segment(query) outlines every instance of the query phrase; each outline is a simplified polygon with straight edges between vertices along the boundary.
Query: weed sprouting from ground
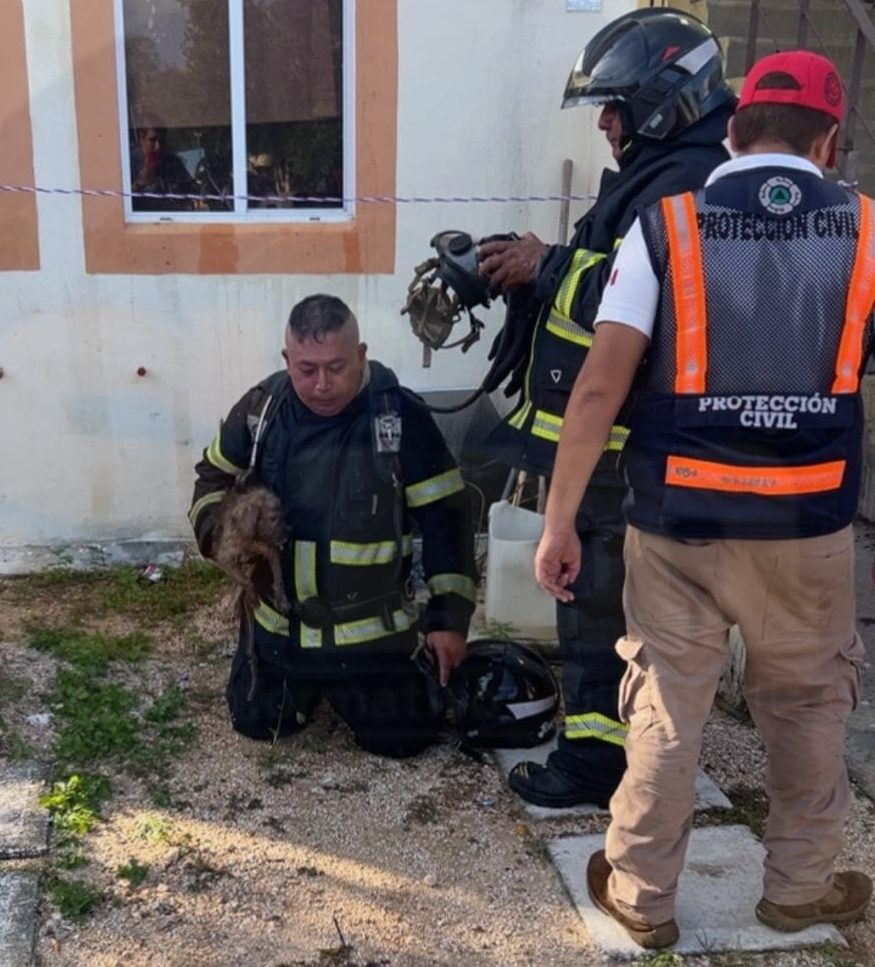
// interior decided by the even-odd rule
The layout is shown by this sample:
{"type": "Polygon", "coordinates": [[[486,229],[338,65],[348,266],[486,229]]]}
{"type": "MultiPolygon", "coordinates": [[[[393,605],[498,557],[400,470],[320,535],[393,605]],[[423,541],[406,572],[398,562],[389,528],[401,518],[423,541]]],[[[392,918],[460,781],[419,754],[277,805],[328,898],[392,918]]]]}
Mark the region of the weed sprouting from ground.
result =
{"type": "Polygon", "coordinates": [[[53,901],[58,908],[62,916],[74,922],[81,922],[89,916],[102,899],[102,893],[98,888],[82,880],[74,879],[67,879],[57,876],[51,876],[47,882],[47,889],[53,901]]]}
{"type": "MultiPolygon", "coordinates": [[[[86,629],[82,615],[98,616],[108,609],[120,613],[136,613],[145,623],[171,620],[210,597],[219,585],[211,571],[190,566],[157,585],[143,585],[134,569],[116,569],[112,572],[44,577],[53,587],[80,591],[73,622],[57,625],[35,624],[26,628],[27,642],[35,649],[53,656],[60,663],[46,699],[53,712],[54,738],[51,751],[56,781],[40,801],[52,814],[55,843],[54,860],[46,881],[47,890],[62,916],[76,922],[86,919],[102,899],[102,892],[84,879],[73,879],[61,873],[88,865],[84,839],[101,819],[101,805],[110,795],[109,781],[99,774],[119,769],[154,784],[156,803],[169,802],[165,781],[173,761],[195,736],[195,725],[182,720],[186,705],[186,695],[175,685],[151,699],[120,680],[124,667],[144,662],[152,651],[151,637],[140,630],[122,637],[86,629]]],[[[137,887],[148,870],[133,861],[117,869],[117,875],[137,887]]]]}
{"type": "Polygon", "coordinates": [[[136,887],[143,883],[149,871],[149,866],[140,864],[132,857],[128,863],[117,867],[117,874],[118,878],[126,880],[131,886],[136,887]]]}

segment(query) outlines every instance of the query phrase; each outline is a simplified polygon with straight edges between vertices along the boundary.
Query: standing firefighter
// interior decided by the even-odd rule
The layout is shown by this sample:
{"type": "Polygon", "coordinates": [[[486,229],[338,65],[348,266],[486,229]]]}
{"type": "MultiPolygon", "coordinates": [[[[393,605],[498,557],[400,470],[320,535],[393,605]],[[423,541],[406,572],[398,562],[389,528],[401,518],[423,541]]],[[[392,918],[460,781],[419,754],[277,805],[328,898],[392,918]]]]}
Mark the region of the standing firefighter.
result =
{"type": "Polygon", "coordinates": [[[281,500],[287,538],[282,553],[282,573],[291,607],[287,616],[271,601],[269,574],[254,614],[254,657],[243,632],[232,666],[227,692],[233,727],[256,740],[291,733],[303,727],[322,693],[351,727],[357,744],[370,751],[398,758],[419,752],[435,739],[443,713],[424,676],[409,659],[417,643],[419,616],[411,581],[414,521],[423,535],[423,568],[430,594],[421,628],[443,684],[465,655],[467,629],[475,598],[472,526],[462,478],[425,406],[382,365],[367,358],[354,315],[341,299],[317,294],[297,303],[290,315],[283,354],[287,367],[249,390],[233,408],[199,464],[190,518],[202,553],[210,558],[221,501],[247,467],[281,500]]]}
{"type": "Polygon", "coordinates": [[[676,942],[675,896],[692,822],[696,763],[727,649],[729,625],[740,625],[747,647],[745,687],[749,707],[767,745],[769,812],[762,897],[755,910],[760,921],[778,930],[797,931],[818,922],[847,923],[864,915],[873,889],[869,877],[856,871],[834,872],[850,796],[843,754],[847,718],[858,700],[863,646],[855,631],[853,520],[859,497],[863,414],[859,380],[873,344],[875,289],[875,217],[871,200],[821,177],[834,158],[843,109],[842,82],[829,60],[805,51],[764,57],[748,74],[729,136],[739,157],[716,169],[703,191],[677,195],[647,209],[626,236],[598,314],[593,348],[574,387],[561,440],[536,568],[539,583],[564,601],[580,569],[591,567],[573,531],[576,508],[645,353],[626,454],[631,497],[627,513],[625,605],[629,632],[616,646],[628,666],[621,689],[621,715],[628,724],[626,773],[613,800],[606,849],[593,855],[586,874],[592,900],[644,947],[666,947],[676,942]]]}
{"type": "MultiPolygon", "coordinates": [[[[493,436],[503,462],[549,478],[570,389],[591,345],[594,314],[613,268],[615,248],[635,218],[636,209],[671,193],[701,187],[710,171],[728,157],[722,145],[734,98],[724,82],[721,48],[707,27],[693,17],[668,9],[647,9],[625,15],[602,29],[584,50],[568,80],[563,105],[604,104],[599,122],[620,171],[605,170],[596,203],[577,224],[571,244],[546,246],[530,234],[518,241],[486,242],[480,246],[481,270],[502,291],[532,285],[538,308],[533,337],[516,369],[525,373],[521,401],[493,436]]],[[[624,667],[613,646],[625,629],[622,607],[624,521],[621,510],[625,489],[618,461],[628,434],[626,411],[617,418],[575,524],[590,565],[575,586],[575,602],[557,605],[557,629],[564,666],[565,729],[545,768],[527,761],[510,772],[510,787],[526,800],[547,807],[564,807],[587,801],[606,805],[624,772],[626,727],[617,719],[618,686],[624,667]]]]}

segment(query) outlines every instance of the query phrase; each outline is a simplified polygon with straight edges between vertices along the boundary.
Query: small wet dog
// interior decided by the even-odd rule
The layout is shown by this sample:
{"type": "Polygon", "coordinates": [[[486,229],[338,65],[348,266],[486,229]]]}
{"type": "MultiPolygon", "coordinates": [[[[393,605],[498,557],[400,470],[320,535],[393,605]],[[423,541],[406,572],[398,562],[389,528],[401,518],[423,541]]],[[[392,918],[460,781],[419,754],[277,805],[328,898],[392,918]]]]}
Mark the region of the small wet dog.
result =
{"type": "Polygon", "coordinates": [[[255,692],[257,665],[254,638],[254,613],[260,596],[255,583],[257,569],[265,564],[269,567],[272,586],[272,606],[286,616],[290,608],[284,589],[281,564],[281,549],[286,539],[283,509],[279,498],[264,486],[250,486],[245,480],[238,480],[225,496],[218,508],[211,555],[215,563],[229,575],[236,585],[232,603],[233,612],[241,621],[245,630],[245,642],[249,663],[251,683],[248,698],[251,702],[255,692]]]}

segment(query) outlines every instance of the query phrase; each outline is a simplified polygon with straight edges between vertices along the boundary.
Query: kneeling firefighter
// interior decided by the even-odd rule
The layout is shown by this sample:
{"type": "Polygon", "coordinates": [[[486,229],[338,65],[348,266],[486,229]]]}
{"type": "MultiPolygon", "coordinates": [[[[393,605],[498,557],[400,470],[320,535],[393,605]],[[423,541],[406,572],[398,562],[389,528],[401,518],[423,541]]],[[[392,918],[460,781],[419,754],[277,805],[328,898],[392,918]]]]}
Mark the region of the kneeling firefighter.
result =
{"type": "MultiPolygon", "coordinates": [[[[569,245],[546,245],[533,235],[482,240],[473,252],[486,297],[501,292],[509,302],[505,325],[492,347],[493,366],[482,387],[489,392],[510,374],[506,394],[521,393],[517,405],[491,435],[492,455],[512,467],[550,478],[569,393],[592,341],[592,323],[604,288],[609,284],[614,251],[640,208],[665,196],[702,187],[712,169],[729,157],[722,145],[735,99],[725,82],[722,50],[712,32],[692,15],[665,8],[650,8],[623,15],[597,33],[578,58],[567,83],[562,106],[602,105],[599,121],[619,170],[604,171],[596,203],[577,223],[569,245]]],[[[576,527],[583,546],[583,570],[573,586],[574,602],[557,605],[557,630],[563,666],[565,726],[545,767],[526,761],[510,772],[510,787],[523,798],[540,806],[560,808],[582,803],[607,804],[625,770],[624,740],[626,727],[618,718],[618,690],[625,666],[613,647],[625,630],[622,606],[624,520],[620,509],[626,493],[620,464],[627,431],[629,401],[612,433],[603,458],[577,516],[576,527]]],[[[440,285],[454,287],[453,273],[465,265],[458,252],[437,245],[440,260],[453,262],[453,270],[440,273],[440,285]]],[[[458,296],[469,307],[483,301],[484,293],[463,285],[458,296]]],[[[411,307],[434,303],[422,298],[411,307]]]]}
{"type": "Polygon", "coordinates": [[[370,751],[397,758],[417,753],[434,741],[442,724],[442,710],[432,702],[430,684],[410,660],[421,632],[442,684],[465,656],[466,636],[476,597],[471,508],[460,473],[423,401],[400,385],[390,369],[368,359],[355,316],[341,300],[327,294],[308,297],[293,307],[285,333],[285,368],[261,381],[234,405],[199,463],[190,517],[202,554],[211,556],[221,502],[241,473],[249,473],[280,498],[287,530],[282,560],[285,595],[292,604],[287,615],[271,597],[271,581],[256,579],[262,596],[254,610],[254,641],[247,643],[242,633],[226,690],[234,729],[252,738],[267,739],[302,729],[323,694],[352,729],[357,744],[370,751]],[[429,599],[421,615],[411,578],[414,526],[422,536],[422,563],[429,599]]]}

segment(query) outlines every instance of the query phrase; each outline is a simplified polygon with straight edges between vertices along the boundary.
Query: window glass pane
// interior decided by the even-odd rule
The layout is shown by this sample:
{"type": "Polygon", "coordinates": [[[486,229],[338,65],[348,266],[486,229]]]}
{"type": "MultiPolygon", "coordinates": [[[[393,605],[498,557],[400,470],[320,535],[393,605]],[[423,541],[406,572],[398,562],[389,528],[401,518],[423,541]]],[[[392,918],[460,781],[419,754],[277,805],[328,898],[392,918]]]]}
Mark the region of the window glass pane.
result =
{"type": "MultiPolygon", "coordinates": [[[[228,10],[225,0],[123,0],[126,81],[132,191],[196,194],[233,194],[230,101],[228,10]]],[[[133,198],[133,211],[233,210],[233,202],[160,198],[133,198]]]]}
{"type": "MultiPolygon", "coordinates": [[[[337,199],[343,195],[343,124],[342,82],[343,72],[342,0],[244,0],[248,194],[259,196],[312,196],[337,199]]],[[[251,200],[248,208],[341,207],[339,200],[304,202],[251,200]]]]}

